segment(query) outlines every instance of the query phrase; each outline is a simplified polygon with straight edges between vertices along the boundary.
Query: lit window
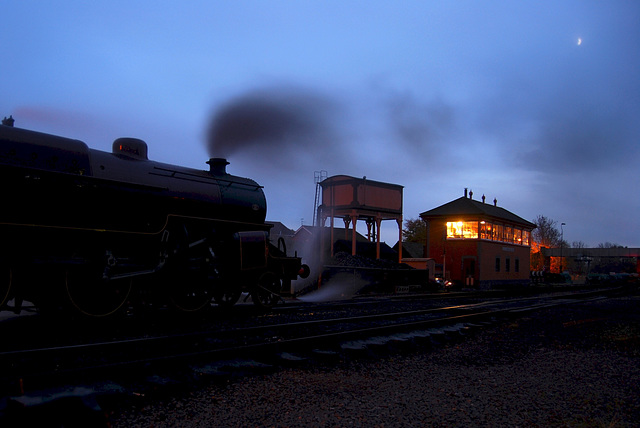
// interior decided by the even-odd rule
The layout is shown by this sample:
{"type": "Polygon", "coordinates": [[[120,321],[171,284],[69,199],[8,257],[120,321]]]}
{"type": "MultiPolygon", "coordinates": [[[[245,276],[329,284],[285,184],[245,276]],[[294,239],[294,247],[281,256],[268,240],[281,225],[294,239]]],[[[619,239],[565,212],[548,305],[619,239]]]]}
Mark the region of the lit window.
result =
{"type": "Polygon", "coordinates": [[[513,243],[514,241],[514,237],[513,228],[509,226],[505,226],[505,234],[504,241],[506,242],[513,243]]]}
{"type": "Polygon", "coordinates": [[[516,229],[515,232],[515,243],[518,244],[522,244],[522,230],[520,229],[516,229]]]}
{"type": "Polygon", "coordinates": [[[447,239],[478,239],[478,222],[476,221],[471,222],[467,221],[460,221],[456,222],[446,222],[447,230],[447,239]]]}
{"type": "Polygon", "coordinates": [[[492,240],[493,238],[492,233],[493,235],[493,225],[490,223],[484,221],[480,221],[480,238],[483,239],[488,240],[492,240]]]}
{"type": "Polygon", "coordinates": [[[504,229],[503,225],[502,225],[496,224],[498,225],[495,225],[493,233],[493,240],[498,241],[503,241],[504,237],[503,238],[504,233],[504,229]]]}

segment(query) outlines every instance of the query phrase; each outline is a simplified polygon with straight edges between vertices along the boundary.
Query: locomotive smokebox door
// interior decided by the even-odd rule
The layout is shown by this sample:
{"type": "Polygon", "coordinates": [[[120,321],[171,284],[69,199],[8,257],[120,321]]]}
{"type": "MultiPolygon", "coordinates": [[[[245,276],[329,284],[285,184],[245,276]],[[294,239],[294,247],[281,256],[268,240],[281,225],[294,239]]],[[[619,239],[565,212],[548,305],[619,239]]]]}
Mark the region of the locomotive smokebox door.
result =
{"type": "Polygon", "coordinates": [[[246,232],[239,232],[233,235],[238,244],[240,256],[240,269],[243,270],[266,268],[267,264],[268,244],[267,232],[261,231],[250,231],[246,232]]]}

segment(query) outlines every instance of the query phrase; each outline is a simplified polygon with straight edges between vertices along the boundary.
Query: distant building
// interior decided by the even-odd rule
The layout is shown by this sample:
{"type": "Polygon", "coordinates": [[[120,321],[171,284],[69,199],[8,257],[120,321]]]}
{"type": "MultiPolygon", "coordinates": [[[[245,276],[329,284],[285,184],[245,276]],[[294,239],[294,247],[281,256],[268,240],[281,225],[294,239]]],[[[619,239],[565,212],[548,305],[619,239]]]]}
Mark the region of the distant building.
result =
{"type": "Polygon", "coordinates": [[[294,237],[295,231],[285,226],[283,223],[279,222],[269,221],[265,221],[265,223],[272,226],[270,230],[270,239],[276,239],[283,236],[290,237],[294,237]]]}
{"type": "Polygon", "coordinates": [[[281,222],[265,221],[266,224],[271,225],[271,228],[269,232],[269,239],[273,245],[279,246],[281,249],[286,249],[289,255],[293,255],[292,249],[294,245],[294,239],[295,231],[287,227],[281,222]],[[282,248],[282,243],[284,243],[284,248],[282,248]]]}
{"type": "MultiPolygon", "coordinates": [[[[424,258],[424,252],[425,248],[424,243],[418,242],[402,242],[402,253],[405,258],[424,258]]],[[[398,251],[398,247],[399,243],[396,243],[393,249],[398,251]]]]}
{"type": "Polygon", "coordinates": [[[466,190],[464,196],[448,203],[420,214],[421,219],[426,222],[427,235],[424,258],[433,258],[445,278],[461,285],[486,289],[501,285],[529,284],[531,232],[536,225],[498,206],[496,200],[489,204],[485,203],[485,197],[480,201],[472,199],[473,193],[466,190]]]}
{"type": "MultiPolygon", "coordinates": [[[[402,263],[406,264],[416,269],[429,270],[429,279],[434,281],[435,277],[436,267],[435,260],[431,258],[427,258],[424,256],[425,252],[425,246],[424,242],[402,242],[402,263]]],[[[394,245],[393,249],[397,252],[399,247],[399,242],[394,245]]]]}
{"type": "Polygon", "coordinates": [[[558,264],[561,266],[563,271],[567,271],[573,275],[585,275],[591,273],[635,273],[640,274],[640,248],[617,247],[609,248],[543,248],[541,250],[544,260],[544,266],[549,272],[552,264],[551,260],[555,259],[559,260],[558,264]]]}

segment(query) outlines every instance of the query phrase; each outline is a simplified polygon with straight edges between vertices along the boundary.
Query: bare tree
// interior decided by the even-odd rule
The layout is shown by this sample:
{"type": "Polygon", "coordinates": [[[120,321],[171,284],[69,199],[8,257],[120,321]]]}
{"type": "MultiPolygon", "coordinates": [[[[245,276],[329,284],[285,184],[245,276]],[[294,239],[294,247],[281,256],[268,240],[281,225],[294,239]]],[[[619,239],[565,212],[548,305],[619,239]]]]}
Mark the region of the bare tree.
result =
{"type": "Polygon", "coordinates": [[[618,244],[609,242],[607,241],[608,242],[600,243],[598,244],[597,248],[624,248],[623,246],[618,244]]]}
{"type": "Polygon", "coordinates": [[[561,233],[556,226],[557,222],[540,214],[533,222],[537,226],[532,232],[532,238],[530,258],[530,266],[532,270],[544,270],[544,259],[542,255],[541,248],[544,247],[546,248],[559,247],[560,245],[569,246],[561,240],[561,233]]]}
{"type": "Polygon", "coordinates": [[[556,226],[557,222],[540,214],[533,222],[537,226],[532,232],[532,238],[535,244],[539,247],[544,247],[548,248],[557,247],[561,244],[561,234],[556,226]]]}
{"type": "Polygon", "coordinates": [[[425,243],[426,239],[426,225],[424,221],[418,218],[419,219],[409,219],[405,220],[403,231],[403,242],[414,242],[425,243]]]}

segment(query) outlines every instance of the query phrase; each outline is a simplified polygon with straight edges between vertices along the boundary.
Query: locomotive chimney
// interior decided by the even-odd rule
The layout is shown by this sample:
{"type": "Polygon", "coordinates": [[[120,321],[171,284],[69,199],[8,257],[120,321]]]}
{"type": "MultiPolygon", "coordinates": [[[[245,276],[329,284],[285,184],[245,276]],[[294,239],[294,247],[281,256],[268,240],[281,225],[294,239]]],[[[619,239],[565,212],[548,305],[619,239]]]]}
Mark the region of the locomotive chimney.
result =
{"type": "Polygon", "coordinates": [[[226,166],[230,163],[224,158],[212,158],[206,163],[210,165],[210,173],[214,175],[227,175],[226,166]]]}

